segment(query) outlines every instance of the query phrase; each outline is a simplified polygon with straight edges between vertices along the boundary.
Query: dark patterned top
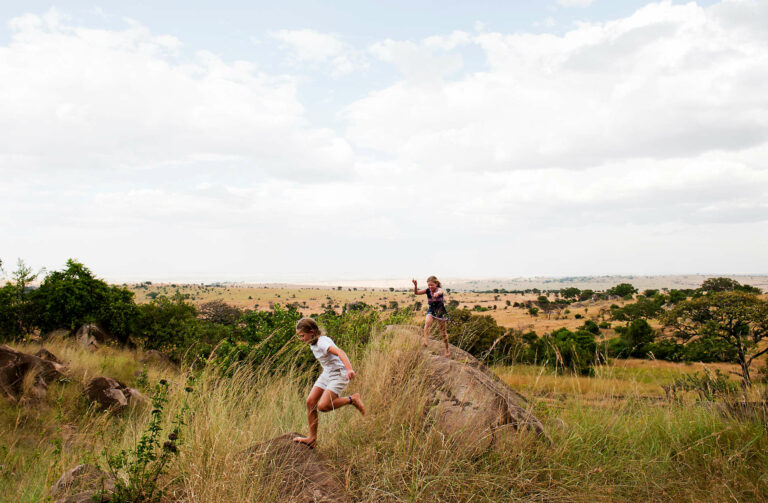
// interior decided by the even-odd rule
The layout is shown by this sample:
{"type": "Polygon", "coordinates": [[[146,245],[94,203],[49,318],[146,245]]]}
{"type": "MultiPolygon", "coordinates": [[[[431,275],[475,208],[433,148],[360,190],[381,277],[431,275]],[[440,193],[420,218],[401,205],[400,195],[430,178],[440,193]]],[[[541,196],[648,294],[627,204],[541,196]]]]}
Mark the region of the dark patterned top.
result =
{"type": "Polygon", "coordinates": [[[434,294],[434,295],[428,287],[426,290],[426,294],[428,298],[428,309],[427,314],[431,315],[435,318],[447,320],[448,318],[448,314],[444,302],[444,295],[442,290],[438,288],[434,294]]]}

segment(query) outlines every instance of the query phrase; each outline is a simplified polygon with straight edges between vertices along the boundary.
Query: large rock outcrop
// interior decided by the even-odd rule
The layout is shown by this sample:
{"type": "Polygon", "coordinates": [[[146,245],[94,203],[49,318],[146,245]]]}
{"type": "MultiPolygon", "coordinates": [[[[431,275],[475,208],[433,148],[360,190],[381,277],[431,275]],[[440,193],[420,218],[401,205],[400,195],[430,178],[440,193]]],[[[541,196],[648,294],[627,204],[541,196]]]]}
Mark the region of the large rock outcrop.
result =
{"type": "Polygon", "coordinates": [[[17,401],[23,398],[32,399],[42,399],[45,395],[49,384],[55,380],[63,377],[66,369],[50,352],[41,353],[46,359],[17,351],[3,344],[0,348],[0,392],[12,401],[17,401]]]}
{"type": "Polygon", "coordinates": [[[108,377],[95,377],[88,382],[85,387],[85,393],[89,400],[96,402],[104,408],[116,413],[121,412],[129,406],[137,405],[146,402],[147,398],[139,391],[133,388],[128,387],[121,382],[108,377]]]}
{"type": "Polygon", "coordinates": [[[115,489],[114,479],[93,465],[82,464],[65,471],[57,482],[50,488],[49,493],[56,503],[106,503],[112,500],[110,495],[115,489]]]}
{"type": "Polygon", "coordinates": [[[422,374],[429,398],[427,409],[427,418],[436,429],[448,435],[458,444],[480,450],[486,449],[503,436],[512,434],[518,429],[529,428],[549,439],[541,422],[532,414],[530,405],[526,399],[503,382],[474,356],[450,344],[450,357],[445,357],[443,341],[432,340],[423,348],[421,330],[409,327],[388,327],[389,332],[400,332],[407,342],[410,352],[418,352],[413,372],[422,374]]]}
{"type": "Polygon", "coordinates": [[[333,472],[338,470],[330,470],[325,460],[317,450],[292,441],[299,433],[289,433],[252,446],[239,454],[253,463],[255,468],[264,470],[266,476],[273,479],[283,501],[295,503],[348,503],[349,499],[343,488],[335,478],[333,472]]]}

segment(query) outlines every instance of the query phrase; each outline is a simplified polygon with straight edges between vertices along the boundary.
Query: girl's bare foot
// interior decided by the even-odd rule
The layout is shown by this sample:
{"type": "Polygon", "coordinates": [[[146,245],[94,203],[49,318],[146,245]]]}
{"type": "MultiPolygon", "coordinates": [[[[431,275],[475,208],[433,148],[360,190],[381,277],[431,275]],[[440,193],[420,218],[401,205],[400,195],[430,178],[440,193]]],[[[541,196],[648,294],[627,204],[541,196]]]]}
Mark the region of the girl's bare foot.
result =
{"type": "Polygon", "coordinates": [[[292,440],[295,442],[304,444],[311,448],[314,448],[316,443],[316,438],[306,437],[296,437],[292,440]]]}
{"type": "Polygon", "coordinates": [[[354,407],[363,415],[365,415],[366,411],[364,405],[362,401],[359,393],[354,393],[356,394],[351,395],[351,402],[354,407]]]}
{"type": "Polygon", "coordinates": [[[446,351],[444,355],[445,357],[449,357],[449,359],[451,355],[450,350],[446,350],[446,351]]]}

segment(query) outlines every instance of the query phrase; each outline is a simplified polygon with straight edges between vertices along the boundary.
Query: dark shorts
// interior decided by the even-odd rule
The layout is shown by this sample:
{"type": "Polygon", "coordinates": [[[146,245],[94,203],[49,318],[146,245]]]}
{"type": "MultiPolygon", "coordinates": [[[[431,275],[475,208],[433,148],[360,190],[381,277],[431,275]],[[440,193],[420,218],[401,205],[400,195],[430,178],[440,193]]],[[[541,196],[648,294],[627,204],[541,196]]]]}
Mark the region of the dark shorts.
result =
{"type": "Polygon", "coordinates": [[[429,308],[425,316],[431,316],[435,319],[443,321],[447,321],[449,318],[447,311],[443,308],[444,309],[437,309],[429,308]]]}

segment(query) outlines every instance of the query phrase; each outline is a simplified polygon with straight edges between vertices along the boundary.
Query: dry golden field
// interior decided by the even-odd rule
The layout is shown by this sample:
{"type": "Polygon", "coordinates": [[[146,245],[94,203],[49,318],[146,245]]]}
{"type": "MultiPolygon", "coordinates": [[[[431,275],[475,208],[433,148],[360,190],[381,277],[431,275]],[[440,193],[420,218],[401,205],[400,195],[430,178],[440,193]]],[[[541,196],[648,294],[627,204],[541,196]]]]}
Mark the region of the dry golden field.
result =
{"type": "MultiPolygon", "coordinates": [[[[230,285],[210,286],[195,284],[140,284],[129,286],[136,294],[136,301],[140,303],[148,302],[153,294],[174,295],[177,291],[186,297],[188,301],[196,305],[215,300],[220,300],[243,309],[267,309],[277,303],[284,305],[295,303],[303,314],[321,313],[329,303],[338,311],[347,303],[360,301],[385,309],[390,309],[393,301],[402,307],[411,305],[417,301],[422,302],[422,310],[426,312],[426,296],[414,296],[412,290],[403,288],[398,290],[351,287],[334,288],[304,286],[287,286],[230,285]]],[[[569,307],[568,312],[554,313],[548,316],[542,313],[535,317],[530,315],[526,309],[513,307],[514,303],[536,300],[537,294],[503,294],[464,292],[453,292],[446,295],[446,299],[458,301],[461,308],[473,309],[476,305],[489,310],[477,313],[492,316],[501,326],[522,330],[534,330],[541,334],[563,326],[573,329],[583,324],[585,319],[609,320],[610,304],[624,305],[624,300],[579,302],[569,307]],[[575,318],[578,313],[582,318],[575,318]]]]}

